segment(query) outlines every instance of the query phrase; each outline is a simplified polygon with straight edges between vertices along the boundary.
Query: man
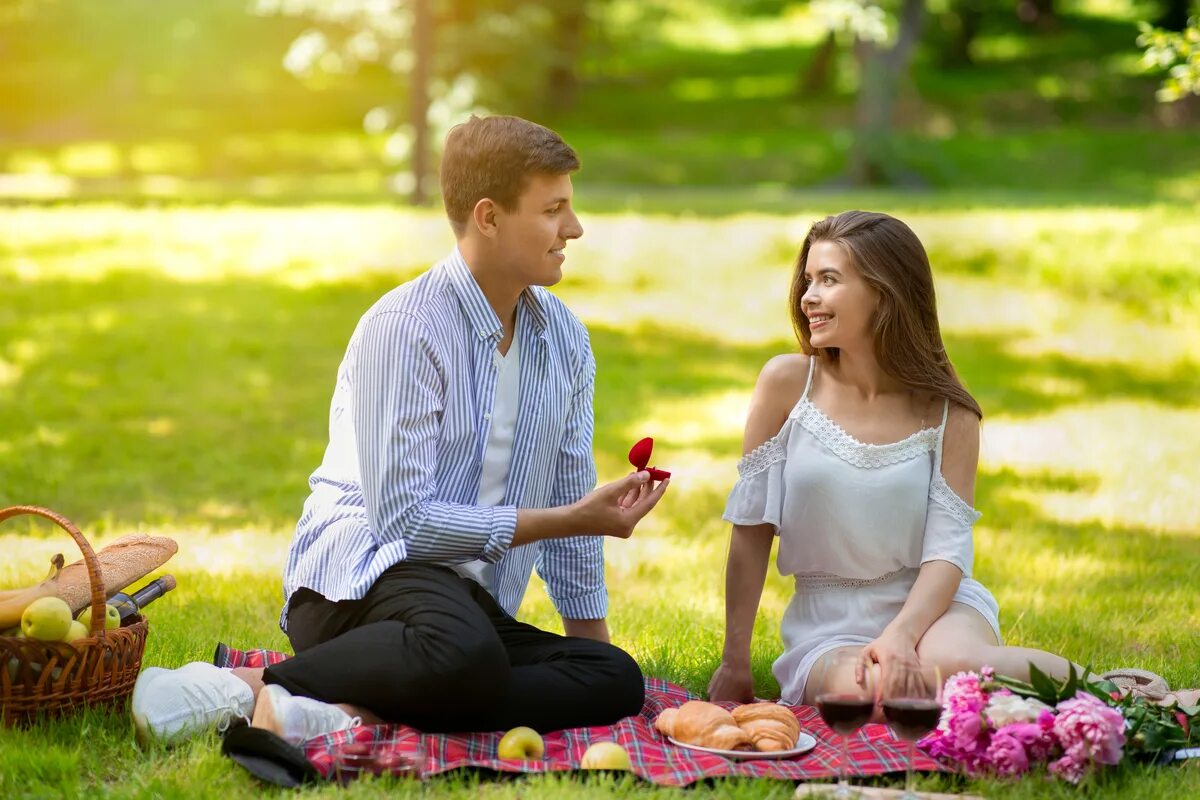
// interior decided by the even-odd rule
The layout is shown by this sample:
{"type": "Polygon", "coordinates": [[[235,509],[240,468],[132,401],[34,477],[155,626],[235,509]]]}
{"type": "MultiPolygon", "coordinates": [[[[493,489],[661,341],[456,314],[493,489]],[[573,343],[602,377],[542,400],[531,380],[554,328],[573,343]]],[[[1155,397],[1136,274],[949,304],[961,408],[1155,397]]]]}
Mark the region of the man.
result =
{"type": "Polygon", "coordinates": [[[644,683],[634,659],[608,643],[602,536],[627,537],[667,490],[642,471],[596,489],[592,443],[595,364],[586,330],[545,287],[561,280],[565,245],[584,233],[570,201],[577,155],[556,133],[516,117],[473,118],[449,132],[440,173],[444,202],[458,245],[440,264],[381,298],[358,323],[338,373],[331,410],[329,447],[315,474],[284,572],[285,606],[281,619],[297,657],[263,670],[224,670],[198,662],[172,671],[150,668],[140,676],[133,698],[134,721],[142,734],[173,740],[244,716],[294,742],[366,721],[398,721],[429,731],[496,730],[525,724],[540,730],[607,724],[641,710],[644,683]],[[535,564],[563,621],[565,638],[513,619],[535,564]]]}

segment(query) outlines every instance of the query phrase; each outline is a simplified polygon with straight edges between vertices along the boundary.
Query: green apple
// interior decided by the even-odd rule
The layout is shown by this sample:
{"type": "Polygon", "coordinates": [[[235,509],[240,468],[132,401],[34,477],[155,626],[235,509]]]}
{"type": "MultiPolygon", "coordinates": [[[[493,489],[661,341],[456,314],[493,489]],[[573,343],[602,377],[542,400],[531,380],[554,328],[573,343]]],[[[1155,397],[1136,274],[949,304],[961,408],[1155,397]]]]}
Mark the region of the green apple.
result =
{"type": "Polygon", "coordinates": [[[595,742],[585,751],[580,764],[581,768],[586,769],[617,770],[632,771],[631,761],[626,751],[619,745],[613,742],[595,742]]]}
{"type": "Polygon", "coordinates": [[[22,615],[21,626],[26,637],[47,641],[60,641],[67,634],[72,621],[70,609],[66,602],[57,597],[41,597],[26,607],[22,615]]]}
{"type": "Polygon", "coordinates": [[[497,756],[501,759],[509,759],[522,760],[541,759],[544,754],[544,742],[541,736],[532,728],[521,726],[508,731],[501,739],[497,748],[497,756]]]}
{"type": "Polygon", "coordinates": [[[72,642],[80,639],[84,639],[90,637],[90,632],[88,626],[74,619],[70,625],[68,632],[63,639],[64,642],[72,642]]]}
{"type": "MultiPolygon", "coordinates": [[[[119,610],[114,606],[110,604],[106,604],[105,611],[104,629],[109,630],[119,628],[121,623],[119,610]]],[[[86,606],[76,617],[76,621],[81,623],[90,628],[91,618],[91,606],[86,606]]]]}

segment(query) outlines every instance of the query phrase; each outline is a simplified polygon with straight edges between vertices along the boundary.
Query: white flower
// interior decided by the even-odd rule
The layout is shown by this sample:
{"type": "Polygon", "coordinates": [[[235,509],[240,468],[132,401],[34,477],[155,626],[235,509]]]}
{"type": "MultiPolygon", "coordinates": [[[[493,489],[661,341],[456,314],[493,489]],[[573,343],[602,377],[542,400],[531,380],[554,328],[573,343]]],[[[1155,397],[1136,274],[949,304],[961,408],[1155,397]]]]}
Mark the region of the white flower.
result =
{"type": "Polygon", "coordinates": [[[990,725],[995,729],[1015,722],[1024,723],[1036,722],[1041,712],[1050,708],[1035,698],[1024,699],[1014,694],[994,694],[989,699],[984,714],[990,725]]]}

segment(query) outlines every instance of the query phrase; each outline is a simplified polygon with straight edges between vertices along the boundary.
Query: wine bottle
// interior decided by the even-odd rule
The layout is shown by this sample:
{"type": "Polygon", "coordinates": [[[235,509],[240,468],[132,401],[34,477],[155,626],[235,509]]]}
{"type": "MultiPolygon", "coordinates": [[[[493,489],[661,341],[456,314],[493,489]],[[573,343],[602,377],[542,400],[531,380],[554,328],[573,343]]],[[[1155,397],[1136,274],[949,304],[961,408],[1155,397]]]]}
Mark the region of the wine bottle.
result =
{"type": "Polygon", "coordinates": [[[165,575],[160,578],[152,581],[131,595],[123,592],[119,592],[108,598],[107,603],[117,608],[121,621],[121,626],[133,624],[144,607],[167,592],[175,588],[176,582],[172,575],[165,575]]]}

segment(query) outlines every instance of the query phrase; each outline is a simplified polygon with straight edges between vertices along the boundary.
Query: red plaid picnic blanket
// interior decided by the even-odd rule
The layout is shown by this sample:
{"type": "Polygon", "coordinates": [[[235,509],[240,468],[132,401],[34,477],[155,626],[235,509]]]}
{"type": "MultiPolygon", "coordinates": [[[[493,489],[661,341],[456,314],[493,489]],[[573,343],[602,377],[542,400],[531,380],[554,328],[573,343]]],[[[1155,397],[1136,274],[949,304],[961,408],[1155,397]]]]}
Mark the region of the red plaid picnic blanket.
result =
{"type": "MultiPolygon", "coordinates": [[[[640,713],[612,725],[556,731],[544,736],[545,752],[543,761],[500,760],[494,755],[502,732],[450,734],[425,734],[421,736],[426,752],[425,775],[434,775],[465,767],[490,769],[505,772],[539,772],[577,770],[586,747],[597,741],[615,741],[629,754],[635,774],[659,785],[684,786],[701,779],[732,776],[763,777],[796,780],[826,779],[837,774],[841,740],[822,722],[815,708],[807,706],[793,708],[803,730],[817,739],[815,749],[788,760],[736,761],[671,745],[653,726],[654,719],[664,708],[675,707],[697,697],[677,685],[655,678],[646,678],[646,701],[640,713]]],[[[906,744],[893,739],[885,725],[869,724],[851,739],[849,775],[868,776],[906,769],[906,744]]],[[[398,751],[415,746],[412,727],[391,724],[359,727],[308,740],[304,745],[306,758],[324,777],[334,778],[334,752],[349,742],[375,743],[399,738],[398,751]]],[[[265,650],[222,649],[223,667],[264,667],[289,658],[286,654],[265,650]]],[[[943,769],[937,763],[918,751],[914,768],[927,771],[943,769]]]]}

